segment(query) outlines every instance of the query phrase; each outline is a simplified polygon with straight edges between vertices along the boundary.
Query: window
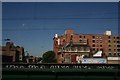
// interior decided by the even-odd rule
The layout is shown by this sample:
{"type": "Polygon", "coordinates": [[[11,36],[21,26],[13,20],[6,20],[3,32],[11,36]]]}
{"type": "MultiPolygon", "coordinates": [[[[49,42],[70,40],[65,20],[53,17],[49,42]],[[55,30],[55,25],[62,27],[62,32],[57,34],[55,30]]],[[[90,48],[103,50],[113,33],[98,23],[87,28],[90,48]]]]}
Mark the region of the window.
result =
{"type": "Polygon", "coordinates": [[[102,45],[99,46],[102,47],[102,45]]]}
{"type": "Polygon", "coordinates": [[[112,41],[108,40],[109,43],[112,41]]]}
{"type": "Polygon", "coordinates": [[[93,48],[93,51],[95,51],[95,48],[93,48]]]}
{"type": "Polygon", "coordinates": [[[82,51],[82,48],[80,47],[79,46],[78,51],[82,51]]]}
{"type": "Polygon", "coordinates": [[[92,47],[95,47],[95,44],[93,44],[92,47]]]}
{"type": "Polygon", "coordinates": [[[78,40],[81,42],[82,42],[82,40],[78,40]]]}
{"type": "Polygon", "coordinates": [[[86,43],[87,43],[87,40],[85,38],[83,42],[86,43]]]}
{"type": "Polygon", "coordinates": [[[116,51],[116,49],[113,50],[116,51]]]}
{"type": "Polygon", "coordinates": [[[120,53],[116,53],[118,54],[119,57],[120,55],[120,53]]]}
{"type": "Polygon", "coordinates": [[[82,38],[80,35],[79,38],[82,38]]]}
{"type": "Polygon", "coordinates": [[[103,51],[102,47],[100,50],[101,51],[103,51]]]}
{"type": "Polygon", "coordinates": [[[109,53],[109,57],[110,56],[113,54],[109,53]]]}
{"type": "Polygon", "coordinates": [[[70,62],[70,57],[65,57],[65,61],[66,63],[70,63],[71,61],[70,62]]]}
{"type": "Polygon", "coordinates": [[[68,51],[71,51],[71,48],[68,48],[68,51]]]}
{"type": "Polygon", "coordinates": [[[96,46],[98,47],[98,43],[96,46]]]}
{"type": "Polygon", "coordinates": [[[120,49],[117,49],[118,52],[120,52],[120,49]]]}
{"type": "Polygon", "coordinates": [[[88,50],[86,49],[88,48],[84,48],[84,51],[88,50]]]}
{"type": "Polygon", "coordinates": [[[109,39],[112,37],[108,36],[108,40],[109,39]]]}
{"type": "Polygon", "coordinates": [[[63,53],[62,56],[63,58],[63,53]]]}
{"type": "Polygon", "coordinates": [[[73,48],[76,50],[74,51],[78,51],[78,47],[73,48]]]}
{"type": "Polygon", "coordinates": [[[95,43],[95,40],[92,40],[93,43],[95,43]]]}
{"type": "Polygon", "coordinates": [[[102,38],[101,34],[100,37],[101,38],[102,38]]]}
{"type": "Polygon", "coordinates": [[[71,51],[74,51],[76,49],[72,48],[71,47],[71,51]]]}
{"type": "Polygon", "coordinates": [[[71,39],[70,41],[72,44],[73,40],[73,39],[71,39]]]}
{"type": "Polygon", "coordinates": [[[115,56],[118,54],[114,53],[114,57],[115,56]]]}
{"type": "Polygon", "coordinates": [[[111,45],[108,45],[108,47],[111,47],[111,45]]]}
{"type": "Polygon", "coordinates": [[[108,50],[111,51],[111,49],[108,50]]]}
{"type": "Polygon", "coordinates": [[[97,52],[99,50],[97,47],[97,52]]]}
{"type": "Polygon", "coordinates": [[[102,40],[100,40],[100,43],[102,43],[102,40]]]}
{"type": "Polygon", "coordinates": [[[65,39],[63,39],[63,42],[65,42],[65,39]]]}
{"type": "Polygon", "coordinates": [[[98,43],[98,39],[96,42],[98,43]]]}
{"type": "Polygon", "coordinates": [[[85,39],[85,36],[84,37],[85,39]]]}
{"type": "Polygon", "coordinates": [[[73,35],[71,35],[71,38],[73,38],[73,35]]]}
{"type": "Polygon", "coordinates": [[[119,37],[116,38],[119,39],[119,37]]]}
{"type": "Polygon", "coordinates": [[[120,45],[117,45],[117,47],[120,47],[120,45]]]}
{"type": "Polygon", "coordinates": [[[113,46],[116,47],[116,45],[113,46]]]}
{"type": "Polygon", "coordinates": [[[92,38],[95,38],[95,36],[92,36],[92,38]]]}
{"type": "Polygon", "coordinates": [[[73,38],[73,35],[71,35],[70,40],[74,39],[73,38]]]}
{"type": "Polygon", "coordinates": [[[117,41],[117,43],[120,43],[120,41],[117,41]]]}

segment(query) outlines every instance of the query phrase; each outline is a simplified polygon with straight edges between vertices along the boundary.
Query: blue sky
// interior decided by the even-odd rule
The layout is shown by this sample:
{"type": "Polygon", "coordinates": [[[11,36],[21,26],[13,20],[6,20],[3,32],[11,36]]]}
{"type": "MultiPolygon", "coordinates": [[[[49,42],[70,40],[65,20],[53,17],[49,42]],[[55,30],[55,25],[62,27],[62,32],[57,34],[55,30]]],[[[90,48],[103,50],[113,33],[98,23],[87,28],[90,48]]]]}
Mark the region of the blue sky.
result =
{"type": "MultiPolygon", "coordinates": [[[[14,3],[10,2],[12,3],[2,3],[2,18],[3,16],[2,23],[2,36],[3,39],[10,38],[16,45],[23,46],[25,49],[25,51],[28,51],[31,55],[38,56],[47,51],[53,49],[53,38],[56,33],[58,33],[58,35],[62,35],[66,29],[70,28],[75,30],[76,33],[93,34],[102,34],[107,30],[111,30],[113,34],[114,35],[118,35],[118,7],[117,2],[109,2],[103,3],[97,2],[99,3],[94,2],[88,3],[80,2],[72,3],[74,2],[68,3],[49,3],[35,2],[37,3],[29,2],[18,2],[14,3]]],[[[4,40],[3,43],[4,45],[4,40]]]]}

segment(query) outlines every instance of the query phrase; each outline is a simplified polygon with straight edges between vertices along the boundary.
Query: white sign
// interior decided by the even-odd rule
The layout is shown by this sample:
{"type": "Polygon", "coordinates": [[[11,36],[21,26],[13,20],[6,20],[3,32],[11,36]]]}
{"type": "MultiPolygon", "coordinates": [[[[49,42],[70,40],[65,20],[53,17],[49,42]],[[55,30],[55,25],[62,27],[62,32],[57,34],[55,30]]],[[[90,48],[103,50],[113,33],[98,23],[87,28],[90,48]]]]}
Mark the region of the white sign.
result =
{"type": "Polygon", "coordinates": [[[103,63],[107,63],[107,62],[106,58],[84,58],[83,60],[82,58],[82,63],[86,63],[84,64],[90,63],[94,63],[92,64],[96,63],[95,64],[103,63]]]}
{"type": "Polygon", "coordinates": [[[107,60],[120,60],[120,57],[108,57],[107,60]]]}

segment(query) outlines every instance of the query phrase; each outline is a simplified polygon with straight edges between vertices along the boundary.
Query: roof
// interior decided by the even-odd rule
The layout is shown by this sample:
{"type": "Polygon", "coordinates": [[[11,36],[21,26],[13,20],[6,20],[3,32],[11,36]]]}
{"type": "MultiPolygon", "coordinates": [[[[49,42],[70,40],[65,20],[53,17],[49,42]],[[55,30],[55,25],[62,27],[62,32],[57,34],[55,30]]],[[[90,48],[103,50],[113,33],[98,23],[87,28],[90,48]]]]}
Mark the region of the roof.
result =
{"type": "Polygon", "coordinates": [[[94,57],[101,57],[102,55],[102,51],[98,51],[97,53],[92,56],[94,57]]]}
{"type": "Polygon", "coordinates": [[[63,47],[66,48],[70,46],[72,47],[75,46],[81,46],[88,47],[88,45],[87,44],[75,43],[69,43],[65,46],[63,47]]]}

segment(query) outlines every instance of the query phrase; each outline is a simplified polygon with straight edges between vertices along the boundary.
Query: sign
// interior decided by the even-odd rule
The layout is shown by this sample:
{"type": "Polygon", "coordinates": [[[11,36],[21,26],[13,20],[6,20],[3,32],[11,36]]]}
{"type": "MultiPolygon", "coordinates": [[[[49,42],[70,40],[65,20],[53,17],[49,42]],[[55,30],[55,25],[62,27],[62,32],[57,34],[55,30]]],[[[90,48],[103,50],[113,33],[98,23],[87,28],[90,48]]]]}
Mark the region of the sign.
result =
{"type": "Polygon", "coordinates": [[[87,64],[91,63],[96,64],[102,64],[105,63],[103,64],[107,63],[107,62],[106,58],[83,58],[82,61],[83,64],[87,64]]]}
{"type": "Polygon", "coordinates": [[[120,60],[120,57],[108,57],[107,60],[120,60]]]}

